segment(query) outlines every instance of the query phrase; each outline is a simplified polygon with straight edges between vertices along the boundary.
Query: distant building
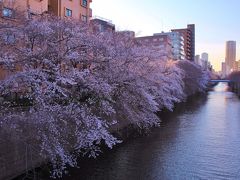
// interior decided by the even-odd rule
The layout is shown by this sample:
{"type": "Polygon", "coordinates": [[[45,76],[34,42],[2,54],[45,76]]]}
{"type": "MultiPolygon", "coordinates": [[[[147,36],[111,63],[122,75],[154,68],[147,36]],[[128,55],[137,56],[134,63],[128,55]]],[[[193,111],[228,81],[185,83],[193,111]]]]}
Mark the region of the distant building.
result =
{"type": "Polygon", "coordinates": [[[236,64],[235,66],[236,56],[236,41],[227,41],[226,44],[226,55],[225,60],[226,66],[227,68],[228,66],[227,71],[226,73],[228,74],[232,71],[234,71],[236,67],[235,68],[236,64]]]}
{"type": "Polygon", "coordinates": [[[5,18],[13,18],[17,16],[16,11],[20,11],[24,13],[25,13],[26,16],[33,14],[41,14],[48,11],[48,5],[49,1],[47,0],[1,0],[0,3],[1,12],[2,16],[0,17],[5,18]]]}
{"type": "Polygon", "coordinates": [[[210,64],[208,53],[202,53],[200,58],[200,55],[196,55],[195,58],[194,62],[200,66],[201,66],[203,70],[207,70],[212,71],[213,69],[211,63],[210,64]]]}
{"type": "Polygon", "coordinates": [[[115,25],[111,22],[113,21],[100,17],[96,17],[90,21],[91,26],[92,26],[94,31],[97,32],[115,32],[115,25]]]}
{"type": "Polygon", "coordinates": [[[210,60],[209,59],[208,60],[209,56],[207,52],[206,54],[205,52],[201,54],[201,59],[206,61],[210,60]]]}
{"type": "Polygon", "coordinates": [[[173,29],[170,31],[175,32],[179,32],[182,36],[184,40],[184,49],[185,55],[187,60],[194,61],[195,55],[195,26],[194,24],[190,24],[186,26],[188,27],[184,29],[173,29]]]}
{"type": "Polygon", "coordinates": [[[2,13],[2,18],[14,18],[16,14],[15,13],[16,10],[21,11],[26,14],[26,16],[31,18],[33,15],[37,15],[45,13],[48,13],[53,14],[60,17],[67,17],[82,20],[80,21],[88,22],[92,16],[92,9],[90,8],[90,4],[93,0],[0,0],[0,6],[2,13]]]}
{"type": "Polygon", "coordinates": [[[222,76],[225,77],[226,77],[227,73],[226,63],[224,62],[222,62],[222,69],[221,67],[222,71],[222,76]]]}
{"type": "Polygon", "coordinates": [[[209,54],[205,52],[201,54],[201,65],[204,70],[209,70],[211,65],[210,65],[208,57],[210,57],[207,55],[209,54]]]}
{"type": "Polygon", "coordinates": [[[196,55],[194,60],[196,64],[200,65],[201,67],[201,62],[200,55],[196,55]]]}
{"type": "Polygon", "coordinates": [[[151,36],[139,37],[135,38],[136,42],[136,43],[148,46],[150,46],[154,47],[159,48],[159,51],[162,55],[162,59],[165,60],[173,59],[173,55],[171,41],[170,37],[166,34],[162,35],[157,35],[151,36]]]}
{"type": "Polygon", "coordinates": [[[184,46],[184,40],[182,36],[179,32],[165,32],[160,33],[155,33],[154,36],[164,35],[168,35],[171,41],[173,57],[174,60],[183,60],[185,59],[184,46]]]}

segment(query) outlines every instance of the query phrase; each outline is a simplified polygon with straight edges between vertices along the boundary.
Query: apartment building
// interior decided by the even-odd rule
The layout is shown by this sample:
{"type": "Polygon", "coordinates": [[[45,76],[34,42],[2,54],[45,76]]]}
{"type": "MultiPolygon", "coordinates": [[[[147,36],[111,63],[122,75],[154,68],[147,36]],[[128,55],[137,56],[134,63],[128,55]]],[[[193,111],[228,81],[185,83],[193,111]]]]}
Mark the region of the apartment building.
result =
{"type": "Polygon", "coordinates": [[[25,13],[27,17],[30,17],[34,15],[37,15],[45,13],[53,14],[60,17],[68,17],[81,20],[85,22],[89,22],[89,21],[92,16],[92,11],[90,7],[90,2],[91,4],[92,0],[3,0],[1,1],[0,2],[0,6],[2,13],[2,18],[10,18],[15,16],[16,11],[25,13]]]}
{"type": "MultiPolygon", "coordinates": [[[[85,22],[89,22],[92,15],[92,11],[90,8],[90,4],[93,0],[0,0],[0,9],[1,13],[0,18],[0,23],[6,22],[9,23],[13,23],[18,22],[14,20],[23,17],[32,18],[32,17],[46,13],[53,14],[60,17],[64,17],[71,18],[84,21],[85,22]]],[[[1,65],[0,66],[0,80],[5,78],[9,76],[9,75],[13,73],[6,69],[1,65]]],[[[21,68],[16,67],[16,71],[21,70],[21,68]]]]}
{"type": "Polygon", "coordinates": [[[188,23],[187,28],[181,29],[173,29],[170,31],[175,32],[179,32],[182,36],[184,39],[184,49],[185,55],[187,60],[194,61],[195,55],[195,25],[193,24],[189,24],[188,23]]]}
{"type": "Polygon", "coordinates": [[[16,16],[16,11],[20,12],[24,12],[27,16],[28,13],[39,14],[41,14],[48,11],[48,0],[3,0],[0,2],[1,4],[2,17],[10,18],[16,16]]]}
{"type": "Polygon", "coordinates": [[[173,58],[173,53],[172,48],[171,41],[170,37],[166,34],[159,34],[161,35],[147,36],[143,37],[139,37],[135,38],[136,42],[137,43],[148,46],[152,47],[159,48],[159,52],[161,53],[163,61],[164,60],[174,59],[173,58]]]}
{"type": "Polygon", "coordinates": [[[173,59],[176,60],[183,60],[185,59],[184,46],[184,39],[180,33],[178,32],[164,32],[160,33],[155,33],[154,36],[161,35],[165,35],[169,36],[169,37],[171,41],[172,50],[173,54],[173,59]]]}
{"type": "Polygon", "coordinates": [[[57,16],[62,17],[71,17],[75,19],[79,19],[85,22],[89,22],[89,21],[92,16],[92,10],[90,7],[90,3],[93,1],[91,0],[48,0],[48,11],[52,13],[57,16]]]}

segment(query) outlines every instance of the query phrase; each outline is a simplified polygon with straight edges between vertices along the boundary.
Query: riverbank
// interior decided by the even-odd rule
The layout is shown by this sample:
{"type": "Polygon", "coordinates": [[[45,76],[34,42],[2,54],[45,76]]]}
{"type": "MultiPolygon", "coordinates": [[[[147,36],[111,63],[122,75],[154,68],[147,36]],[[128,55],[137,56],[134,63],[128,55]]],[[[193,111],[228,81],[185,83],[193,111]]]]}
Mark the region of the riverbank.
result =
{"type": "MultiPolygon", "coordinates": [[[[108,162],[115,161],[111,157],[115,154],[122,150],[124,147],[129,146],[138,142],[142,139],[148,138],[152,136],[157,132],[161,131],[165,128],[167,124],[172,124],[175,120],[177,116],[183,113],[187,110],[192,112],[197,111],[200,107],[206,103],[207,99],[207,94],[197,94],[190,97],[184,102],[176,104],[174,110],[170,111],[166,109],[158,113],[158,115],[162,121],[161,126],[159,127],[155,127],[150,129],[149,133],[140,134],[138,130],[133,128],[123,129],[121,132],[121,138],[124,138],[124,141],[120,144],[116,145],[113,149],[109,149],[105,147],[102,147],[103,151],[100,156],[95,159],[81,158],[79,161],[80,168],[69,168],[69,174],[65,175],[61,179],[65,180],[80,179],[84,180],[89,179],[106,179],[109,177],[100,177],[91,175],[98,172],[91,172],[93,169],[102,166],[99,164],[103,163],[105,164],[108,162]],[[83,166],[80,165],[83,164],[83,166]]],[[[51,180],[48,175],[47,171],[42,171],[41,176],[44,180],[51,180]]],[[[141,152],[146,150],[152,147],[146,147],[138,149],[138,153],[136,150],[136,155],[141,152]]],[[[131,161],[135,158],[128,160],[131,161]]],[[[127,157],[121,157],[124,158],[129,158],[127,157]]],[[[108,171],[107,169],[104,170],[108,171]]],[[[123,160],[118,160],[121,161],[123,160]]]]}
{"type": "Polygon", "coordinates": [[[228,82],[230,83],[228,84],[232,92],[236,93],[238,96],[239,98],[240,96],[240,73],[239,71],[236,71],[232,72],[227,78],[232,82],[228,82]]]}
{"type": "MultiPolygon", "coordinates": [[[[111,154],[115,152],[120,148],[131,142],[132,142],[140,138],[146,137],[150,135],[155,131],[161,128],[161,124],[160,127],[153,127],[147,131],[140,130],[140,129],[132,125],[129,124],[124,126],[120,129],[117,129],[111,130],[113,135],[118,138],[122,140],[122,143],[118,144],[111,149],[110,149],[106,146],[102,144],[101,147],[101,151],[102,151],[97,159],[84,157],[85,158],[80,158],[78,159],[78,163],[80,167],[80,169],[76,168],[68,168],[69,172],[76,171],[81,171],[82,167],[84,167],[80,165],[90,164],[94,164],[97,161],[102,160],[108,155],[106,154],[111,154]]],[[[206,101],[207,97],[207,93],[198,93],[196,94],[188,97],[185,102],[177,103],[176,103],[174,108],[173,111],[169,111],[168,109],[164,109],[160,112],[157,113],[158,116],[164,124],[170,118],[171,118],[177,114],[179,114],[188,109],[194,110],[200,106],[206,101]]],[[[44,180],[48,179],[50,180],[52,178],[49,178],[50,174],[50,164],[45,164],[38,168],[37,167],[35,171],[30,171],[28,175],[27,176],[32,177],[33,177],[35,172],[35,176],[39,178],[44,180]]],[[[14,180],[23,180],[21,179],[27,175],[25,173],[14,180]]],[[[73,176],[69,174],[65,175],[64,175],[63,179],[68,179],[69,175],[73,176]]],[[[86,170],[86,168],[83,169],[86,170]]]]}
{"type": "Polygon", "coordinates": [[[240,146],[239,139],[239,112],[240,102],[236,95],[231,92],[226,91],[226,83],[220,83],[216,87],[214,91],[209,91],[207,95],[193,98],[185,104],[180,104],[174,112],[162,117],[162,126],[153,130],[148,136],[143,136],[135,138],[118,146],[111,151],[107,151],[96,159],[80,161],[85,164],[78,169],[70,169],[69,174],[63,177],[62,180],[99,180],[106,179],[117,180],[122,179],[126,180],[139,179],[143,180],[166,179],[239,179],[239,166],[240,158],[239,150],[240,146]]]}
{"type": "Polygon", "coordinates": [[[231,82],[230,81],[229,86],[232,92],[236,93],[239,98],[240,98],[240,82],[231,82]]]}

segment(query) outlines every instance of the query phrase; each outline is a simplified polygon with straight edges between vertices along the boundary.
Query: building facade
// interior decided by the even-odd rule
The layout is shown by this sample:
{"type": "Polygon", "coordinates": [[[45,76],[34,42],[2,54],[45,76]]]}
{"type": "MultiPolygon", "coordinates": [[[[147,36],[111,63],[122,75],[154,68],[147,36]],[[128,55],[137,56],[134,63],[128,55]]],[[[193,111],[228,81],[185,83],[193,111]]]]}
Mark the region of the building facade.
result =
{"type": "MultiPolygon", "coordinates": [[[[0,0],[0,9],[1,13],[0,18],[0,23],[17,23],[16,19],[21,20],[21,18],[31,18],[35,16],[44,14],[45,13],[52,14],[62,18],[66,17],[67,18],[71,18],[79,20],[86,22],[90,22],[91,14],[92,12],[90,8],[90,4],[93,0],[0,0]]],[[[9,76],[9,75],[13,73],[11,72],[6,69],[1,65],[0,66],[0,80],[5,78],[9,76]]],[[[18,71],[22,69],[19,67],[15,67],[17,68],[13,71],[18,71]]],[[[11,41],[11,39],[7,39],[7,41],[11,41]]]]}
{"type": "Polygon", "coordinates": [[[188,23],[187,28],[183,29],[173,29],[170,31],[175,32],[179,32],[183,38],[184,40],[184,49],[185,55],[187,60],[194,61],[195,55],[195,25],[193,24],[189,24],[188,23]]]}
{"type": "Polygon", "coordinates": [[[155,33],[154,36],[161,35],[165,35],[169,36],[169,37],[171,41],[172,51],[173,55],[173,59],[176,60],[183,60],[185,59],[184,46],[184,40],[180,33],[178,32],[165,32],[167,33],[161,32],[163,33],[155,33]]]}
{"type": "Polygon", "coordinates": [[[161,55],[161,59],[164,60],[174,59],[173,58],[173,53],[172,48],[171,41],[170,37],[166,34],[162,35],[157,35],[151,36],[139,37],[135,38],[136,42],[137,43],[151,47],[157,48],[159,49],[158,51],[161,55]]]}
{"type": "Polygon", "coordinates": [[[55,15],[59,17],[70,17],[72,18],[81,20],[85,22],[89,22],[89,21],[92,16],[92,11],[90,7],[90,2],[91,4],[92,0],[2,0],[1,5],[2,17],[9,18],[14,17],[16,11],[22,12],[26,14],[26,16],[30,17],[33,15],[37,15],[45,13],[47,13],[55,15]]]}
{"type": "Polygon", "coordinates": [[[75,19],[79,19],[85,22],[89,22],[89,21],[92,16],[92,11],[90,7],[90,2],[91,4],[92,0],[48,0],[48,2],[49,12],[50,12],[57,16],[62,17],[71,17],[75,19]]]}
{"type": "Polygon", "coordinates": [[[226,54],[225,61],[227,69],[229,69],[229,71],[227,71],[227,74],[231,73],[230,72],[235,70],[236,54],[236,41],[227,41],[226,44],[226,54]]]}

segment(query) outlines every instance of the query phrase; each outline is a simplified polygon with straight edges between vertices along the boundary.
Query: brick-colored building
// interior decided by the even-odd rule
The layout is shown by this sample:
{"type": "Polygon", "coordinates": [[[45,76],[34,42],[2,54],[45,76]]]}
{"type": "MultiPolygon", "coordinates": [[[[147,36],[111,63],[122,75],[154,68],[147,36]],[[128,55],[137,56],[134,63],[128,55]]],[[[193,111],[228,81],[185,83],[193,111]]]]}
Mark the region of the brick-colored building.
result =
{"type": "Polygon", "coordinates": [[[92,16],[92,11],[90,7],[90,2],[91,4],[92,0],[48,0],[48,11],[53,13],[55,15],[61,17],[72,17],[75,19],[79,19],[85,22],[89,22],[89,21],[92,16]]]}
{"type": "Polygon", "coordinates": [[[187,28],[181,29],[173,29],[170,31],[175,32],[179,32],[182,36],[184,39],[184,49],[185,55],[187,60],[194,61],[195,55],[195,26],[194,24],[190,24],[186,26],[188,27],[187,28]]]}
{"type": "MultiPolygon", "coordinates": [[[[30,18],[34,17],[36,15],[40,15],[46,13],[53,14],[60,17],[67,17],[81,20],[85,22],[89,22],[91,17],[92,17],[92,11],[90,8],[90,4],[93,0],[0,0],[0,12],[1,10],[0,19],[0,23],[7,22],[13,23],[18,21],[13,20],[18,19],[25,16],[25,17],[30,18]]],[[[11,72],[6,69],[0,64],[0,80],[5,78],[11,74],[11,72]]],[[[18,68],[16,68],[17,72],[18,68]]]]}
{"type": "Polygon", "coordinates": [[[60,17],[71,17],[75,19],[79,19],[85,22],[89,22],[89,21],[92,16],[92,11],[90,7],[90,2],[91,4],[92,0],[10,0],[2,0],[1,5],[1,17],[14,17],[14,11],[16,10],[24,12],[27,16],[43,14],[44,13],[48,13],[53,14],[60,17]]]}

